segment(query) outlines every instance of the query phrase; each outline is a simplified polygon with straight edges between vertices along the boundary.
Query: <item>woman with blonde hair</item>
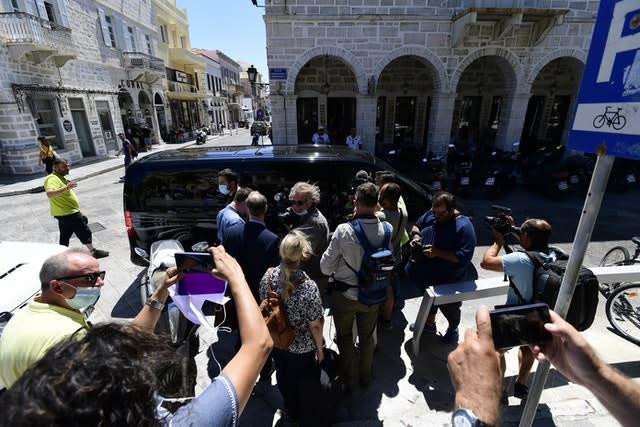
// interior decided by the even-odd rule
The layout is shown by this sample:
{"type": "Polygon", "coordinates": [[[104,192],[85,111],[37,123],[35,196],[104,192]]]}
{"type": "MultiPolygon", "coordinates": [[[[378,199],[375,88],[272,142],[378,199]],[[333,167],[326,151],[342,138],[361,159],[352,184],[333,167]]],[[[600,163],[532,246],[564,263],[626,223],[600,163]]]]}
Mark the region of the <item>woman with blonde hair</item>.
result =
{"type": "Polygon", "coordinates": [[[295,424],[301,416],[301,393],[299,389],[300,379],[313,372],[317,365],[324,359],[323,346],[323,309],[318,287],[300,267],[300,263],[313,255],[311,246],[304,233],[294,229],[282,239],[279,250],[281,261],[280,266],[267,270],[260,283],[260,299],[265,299],[269,287],[281,296],[286,314],[291,325],[295,327],[296,333],[293,342],[286,350],[274,349],[272,354],[275,362],[277,385],[284,399],[285,413],[290,422],[295,424]]]}

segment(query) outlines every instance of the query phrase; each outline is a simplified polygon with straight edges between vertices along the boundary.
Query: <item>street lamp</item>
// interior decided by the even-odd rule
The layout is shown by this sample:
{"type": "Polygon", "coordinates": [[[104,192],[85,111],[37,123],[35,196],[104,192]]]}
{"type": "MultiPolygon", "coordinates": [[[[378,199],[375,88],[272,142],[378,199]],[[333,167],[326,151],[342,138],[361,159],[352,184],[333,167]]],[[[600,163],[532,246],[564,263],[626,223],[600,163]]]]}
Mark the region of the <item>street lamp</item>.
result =
{"type": "Polygon", "coordinates": [[[262,88],[270,85],[267,83],[262,83],[256,82],[258,72],[257,71],[253,64],[247,69],[247,71],[248,79],[252,86],[257,86],[261,88],[262,88]]]}

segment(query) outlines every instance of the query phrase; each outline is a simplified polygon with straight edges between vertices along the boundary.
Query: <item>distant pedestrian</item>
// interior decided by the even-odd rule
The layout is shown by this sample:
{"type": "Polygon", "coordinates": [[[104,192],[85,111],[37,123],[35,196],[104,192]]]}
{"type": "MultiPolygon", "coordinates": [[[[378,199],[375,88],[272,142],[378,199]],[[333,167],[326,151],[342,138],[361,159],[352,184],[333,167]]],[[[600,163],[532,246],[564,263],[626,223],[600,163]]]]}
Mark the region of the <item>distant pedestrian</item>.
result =
{"type": "Polygon", "coordinates": [[[323,126],[319,126],[317,132],[313,134],[312,139],[312,144],[329,144],[330,142],[329,136],[326,132],[325,134],[325,129],[323,126]]]}
{"type": "Polygon", "coordinates": [[[53,163],[57,155],[47,138],[43,136],[38,137],[39,145],[39,163],[40,165],[44,164],[47,174],[51,174],[53,169],[53,163]]]}
{"type": "MultiPolygon", "coordinates": [[[[123,133],[119,133],[118,136],[120,138],[122,146],[120,150],[116,154],[117,157],[122,153],[124,153],[124,159],[125,173],[132,160],[137,156],[137,152],[133,147],[131,143],[125,136],[123,133]]],[[[120,181],[124,181],[124,176],[120,177],[120,181]]]]}
{"type": "Polygon", "coordinates": [[[51,215],[55,217],[58,221],[60,233],[59,244],[65,246],[69,246],[70,236],[75,233],[80,240],[89,250],[94,258],[103,258],[109,256],[109,252],[95,248],[92,243],[92,233],[88,226],[88,219],[80,212],[79,202],[73,188],[77,187],[77,183],[73,181],[69,181],[65,178],[69,171],[69,166],[65,160],[57,158],[53,163],[53,172],[45,178],[44,184],[44,188],[50,204],[51,215]]]}
{"type": "Polygon", "coordinates": [[[151,151],[152,149],[152,142],[153,130],[147,125],[145,125],[142,129],[143,139],[146,151],[151,151]]]}
{"type": "Polygon", "coordinates": [[[351,128],[350,135],[347,136],[346,141],[346,145],[353,150],[359,150],[362,148],[361,139],[360,135],[357,135],[356,130],[356,128],[351,128]]]}

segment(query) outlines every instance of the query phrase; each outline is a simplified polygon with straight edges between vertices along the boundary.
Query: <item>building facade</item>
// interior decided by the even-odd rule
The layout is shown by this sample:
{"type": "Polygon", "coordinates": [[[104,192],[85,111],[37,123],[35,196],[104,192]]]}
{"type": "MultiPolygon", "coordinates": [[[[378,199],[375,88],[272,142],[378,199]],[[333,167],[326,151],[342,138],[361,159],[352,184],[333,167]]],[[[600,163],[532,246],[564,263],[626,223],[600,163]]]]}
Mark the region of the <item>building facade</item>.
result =
{"type": "Polygon", "coordinates": [[[325,126],[335,143],[342,144],[350,128],[355,126],[367,151],[382,150],[392,146],[411,145],[436,154],[443,153],[452,139],[506,148],[519,139],[524,147],[546,142],[564,143],[568,132],[568,117],[575,103],[599,1],[487,0],[463,0],[452,2],[436,0],[344,0],[272,0],[266,4],[265,18],[269,67],[287,69],[282,80],[270,80],[274,144],[308,143],[318,126],[325,126]]]}
{"type": "Polygon", "coordinates": [[[182,129],[181,135],[185,133],[192,133],[196,129],[209,123],[205,76],[206,62],[202,56],[192,52],[188,28],[188,22],[186,9],[177,9],[175,0],[149,0],[153,2],[157,26],[159,55],[164,61],[166,68],[165,78],[163,84],[165,105],[169,106],[169,113],[164,131],[167,139],[172,142],[177,137],[176,130],[182,129]]]}
{"type": "MultiPolygon", "coordinates": [[[[116,134],[123,130],[121,117],[129,114],[122,111],[119,101],[122,88],[135,86],[135,92],[130,95],[138,99],[151,96],[162,76],[163,65],[153,54],[155,47],[155,29],[149,1],[83,0],[9,0],[0,2],[0,59],[3,71],[0,80],[0,118],[2,125],[0,132],[0,155],[3,172],[10,174],[31,174],[42,170],[38,163],[39,154],[37,136],[46,136],[60,156],[74,162],[89,158],[105,157],[118,149],[116,134]]],[[[141,122],[145,122],[144,111],[140,117],[141,102],[130,104],[131,115],[141,122]]],[[[153,126],[155,122],[152,115],[149,120],[153,126]]]]}
{"type": "Polygon", "coordinates": [[[209,127],[219,129],[223,126],[228,127],[228,111],[227,98],[222,95],[222,73],[219,59],[216,51],[204,49],[194,48],[193,52],[203,57],[206,62],[205,76],[209,121],[209,127]]]}
{"type": "Polygon", "coordinates": [[[219,50],[215,50],[220,61],[222,80],[222,88],[221,92],[223,97],[227,98],[228,114],[229,123],[235,123],[242,119],[242,105],[240,99],[242,95],[242,89],[240,85],[240,74],[241,68],[239,64],[230,57],[219,50]]]}

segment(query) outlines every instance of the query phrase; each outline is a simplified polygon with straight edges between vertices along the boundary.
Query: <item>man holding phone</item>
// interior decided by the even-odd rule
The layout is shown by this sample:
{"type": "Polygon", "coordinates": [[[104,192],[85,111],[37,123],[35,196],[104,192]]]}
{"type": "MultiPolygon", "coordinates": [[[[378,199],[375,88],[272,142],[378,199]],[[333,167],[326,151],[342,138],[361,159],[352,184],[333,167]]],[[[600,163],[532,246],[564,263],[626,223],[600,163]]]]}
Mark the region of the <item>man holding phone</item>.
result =
{"type": "MultiPolygon", "coordinates": [[[[588,388],[614,417],[624,426],[637,426],[637,416],[640,411],[640,386],[614,369],[601,359],[581,334],[571,325],[550,309],[550,322],[543,324],[550,337],[549,339],[528,346],[538,361],[548,360],[561,373],[571,381],[588,388]]],[[[476,314],[477,330],[471,329],[466,330],[464,341],[448,357],[448,366],[453,386],[456,391],[454,412],[452,418],[452,425],[480,425],[478,421],[490,426],[498,425],[502,375],[499,362],[500,356],[494,346],[489,309],[485,306],[480,306],[476,314]]]]}
{"type": "MultiPolygon", "coordinates": [[[[519,293],[526,303],[533,301],[533,277],[535,268],[530,258],[523,252],[512,252],[502,256],[498,255],[505,243],[505,235],[494,228],[493,230],[495,241],[486,251],[481,262],[481,267],[490,271],[503,272],[507,274],[512,284],[517,288],[517,292],[509,286],[506,305],[519,305],[524,303],[518,295],[519,293]]],[[[548,244],[552,229],[547,221],[540,219],[528,219],[522,224],[519,234],[514,234],[519,240],[522,247],[527,251],[538,251],[543,259],[548,262],[554,262],[555,254],[550,250],[548,244]]],[[[525,401],[528,395],[527,381],[534,361],[534,357],[528,346],[521,346],[518,351],[519,369],[514,388],[514,397],[525,401]]],[[[505,361],[503,355],[501,361],[504,371],[505,361]]],[[[508,217],[509,224],[513,225],[513,219],[508,217]]]]}

